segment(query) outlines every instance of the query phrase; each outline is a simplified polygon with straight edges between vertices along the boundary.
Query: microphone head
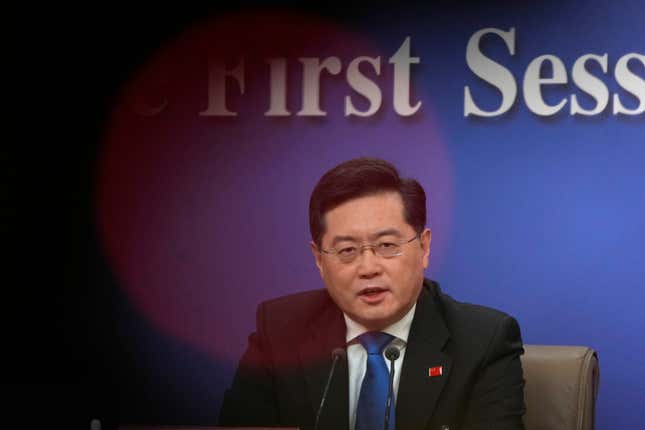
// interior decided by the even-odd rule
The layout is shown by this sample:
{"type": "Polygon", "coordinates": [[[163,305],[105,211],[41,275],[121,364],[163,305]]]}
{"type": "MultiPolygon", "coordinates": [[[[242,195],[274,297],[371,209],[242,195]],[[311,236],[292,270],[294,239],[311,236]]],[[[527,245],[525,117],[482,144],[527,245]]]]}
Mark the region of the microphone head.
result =
{"type": "Polygon", "coordinates": [[[385,351],[385,355],[388,360],[392,360],[393,361],[398,359],[400,355],[400,351],[397,347],[393,346],[388,346],[385,351]]]}
{"type": "Polygon", "coordinates": [[[336,348],[332,351],[331,356],[332,354],[332,359],[336,359],[337,358],[341,360],[346,358],[346,353],[345,349],[341,348],[336,348]]]}

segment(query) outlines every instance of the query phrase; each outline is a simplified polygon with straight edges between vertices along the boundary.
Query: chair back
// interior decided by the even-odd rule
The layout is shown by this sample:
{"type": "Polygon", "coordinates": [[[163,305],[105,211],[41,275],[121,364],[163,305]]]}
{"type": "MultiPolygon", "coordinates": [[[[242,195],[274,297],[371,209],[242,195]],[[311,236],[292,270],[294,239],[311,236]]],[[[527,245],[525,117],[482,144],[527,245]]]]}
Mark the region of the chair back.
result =
{"type": "Polygon", "coordinates": [[[595,404],[598,392],[599,380],[599,366],[596,352],[588,347],[574,346],[524,345],[525,352],[521,357],[525,382],[525,401],[527,410],[524,419],[525,430],[594,430],[595,404]]]}

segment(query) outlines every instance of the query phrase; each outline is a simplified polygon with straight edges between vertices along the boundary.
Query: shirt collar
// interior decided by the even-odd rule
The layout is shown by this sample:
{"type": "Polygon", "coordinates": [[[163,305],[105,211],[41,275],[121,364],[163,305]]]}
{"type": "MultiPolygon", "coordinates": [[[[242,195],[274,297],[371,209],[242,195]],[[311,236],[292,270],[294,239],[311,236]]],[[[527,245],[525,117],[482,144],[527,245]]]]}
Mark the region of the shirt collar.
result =
{"type": "MultiPolygon", "coordinates": [[[[381,331],[389,334],[407,343],[408,338],[411,325],[415,312],[416,306],[416,302],[405,316],[398,321],[385,328],[381,331]]],[[[346,342],[349,343],[364,333],[369,331],[366,327],[351,319],[347,314],[343,313],[346,325],[346,342]]]]}

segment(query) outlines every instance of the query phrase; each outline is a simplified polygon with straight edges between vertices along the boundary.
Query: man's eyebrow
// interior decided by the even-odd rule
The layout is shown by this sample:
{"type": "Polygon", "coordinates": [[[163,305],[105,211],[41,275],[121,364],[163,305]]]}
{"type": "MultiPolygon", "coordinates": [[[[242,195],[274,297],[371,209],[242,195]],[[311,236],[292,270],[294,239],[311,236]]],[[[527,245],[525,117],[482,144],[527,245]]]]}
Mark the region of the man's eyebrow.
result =
{"type": "MultiPolygon", "coordinates": [[[[400,231],[394,228],[387,228],[389,229],[382,230],[370,236],[370,240],[375,240],[381,237],[386,236],[392,236],[403,237],[400,231]]],[[[340,235],[334,237],[330,246],[334,247],[337,243],[345,241],[354,242],[358,242],[358,239],[352,236],[348,235],[340,235]]]]}
{"type": "Polygon", "coordinates": [[[333,239],[331,244],[332,248],[338,243],[344,241],[357,242],[357,240],[355,237],[347,235],[342,235],[340,236],[335,236],[333,239]]]}
{"type": "Polygon", "coordinates": [[[371,236],[371,239],[374,240],[384,236],[394,236],[401,237],[402,235],[400,231],[394,228],[390,228],[378,232],[371,236]]]}

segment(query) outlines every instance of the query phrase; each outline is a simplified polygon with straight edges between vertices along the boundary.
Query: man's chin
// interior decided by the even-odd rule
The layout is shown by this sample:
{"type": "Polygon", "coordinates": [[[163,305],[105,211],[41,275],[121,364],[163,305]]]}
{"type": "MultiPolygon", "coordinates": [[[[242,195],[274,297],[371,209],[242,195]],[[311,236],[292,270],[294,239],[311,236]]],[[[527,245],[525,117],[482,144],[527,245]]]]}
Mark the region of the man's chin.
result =
{"type": "Polygon", "coordinates": [[[369,312],[362,312],[354,319],[359,323],[369,329],[370,331],[381,330],[395,322],[396,322],[396,317],[391,312],[387,312],[384,310],[370,309],[369,312]]]}

